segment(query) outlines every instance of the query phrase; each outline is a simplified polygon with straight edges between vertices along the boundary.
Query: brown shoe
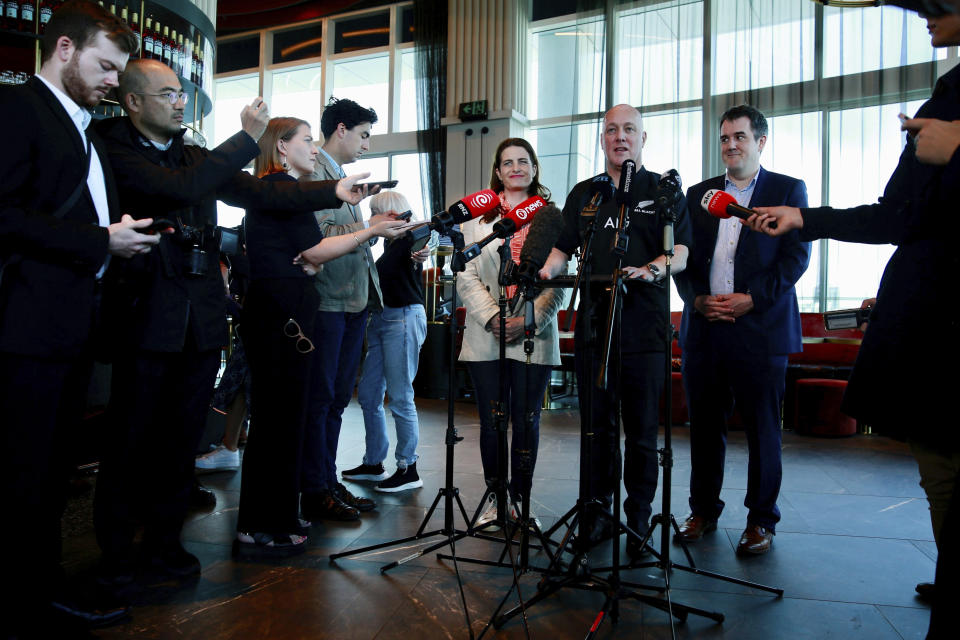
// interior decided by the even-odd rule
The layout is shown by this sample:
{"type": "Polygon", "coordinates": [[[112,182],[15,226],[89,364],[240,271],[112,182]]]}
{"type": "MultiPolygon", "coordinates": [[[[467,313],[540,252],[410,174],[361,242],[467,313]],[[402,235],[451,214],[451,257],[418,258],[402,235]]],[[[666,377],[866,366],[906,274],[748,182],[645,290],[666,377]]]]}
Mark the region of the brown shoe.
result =
{"type": "Polygon", "coordinates": [[[767,553],[772,548],[772,541],[774,533],[764,527],[749,523],[740,538],[737,548],[737,554],[744,555],[759,555],[767,553]]]}
{"type": "Polygon", "coordinates": [[[679,528],[679,534],[674,536],[686,542],[694,542],[700,540],[706,533],[717,530],[717,521],[708,519],[697,515],[689,515],[679,528]]]}

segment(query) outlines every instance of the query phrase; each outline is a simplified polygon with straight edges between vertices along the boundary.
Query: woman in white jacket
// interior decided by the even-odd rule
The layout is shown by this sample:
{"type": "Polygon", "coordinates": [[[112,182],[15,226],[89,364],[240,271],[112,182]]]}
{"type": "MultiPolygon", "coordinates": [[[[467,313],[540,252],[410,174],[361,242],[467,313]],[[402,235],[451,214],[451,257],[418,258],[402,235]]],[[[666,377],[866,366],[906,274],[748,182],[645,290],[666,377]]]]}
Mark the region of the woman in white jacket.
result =
{"type": "MultiPolygon", "coordinates": [[[[560,364],[557,313],[564,299],[563,289],[545,288],[534,300],[536,333],[529,365],[523,349],[524,320],[522,304],[506,318],[507,396],[503,399],[512,429],[509,489],[512,500],[517,504],[529,493],[537,454],[541,405],[553,366],[560,364]]],[[[494,410],[500,394],[499,340],[500,336],[498,277],[501,265],[499,247],[509,241],[511,257],[516,263],[530,227],[526,225],[505,241],[490,242],[478,257],[468,263],[465,271],[458,279],[458,291],[466,309],[465,331],[460,359],[466,363],[475,387],[481,425],[480,448],[485,480],[491,487],[497,478],[499,466],[494,410]]],[[[467,247],[488,235],[502,212],[508,212],[529,197],[538,195],[549,201],[551,193],[539,181],[540,168],[533,147],[523,138],[508,138],[499,144],[494,157],[490,187],[499,194],[502,206],[486,216],[464,224],[462,229],[467,247]]],[[[478,525],[496,518],[496,496],[491,494],[486,509],[478,520],[478,525]]],[[[516,295],[515,287],[508,287],[507,298],[516,295]]]]}

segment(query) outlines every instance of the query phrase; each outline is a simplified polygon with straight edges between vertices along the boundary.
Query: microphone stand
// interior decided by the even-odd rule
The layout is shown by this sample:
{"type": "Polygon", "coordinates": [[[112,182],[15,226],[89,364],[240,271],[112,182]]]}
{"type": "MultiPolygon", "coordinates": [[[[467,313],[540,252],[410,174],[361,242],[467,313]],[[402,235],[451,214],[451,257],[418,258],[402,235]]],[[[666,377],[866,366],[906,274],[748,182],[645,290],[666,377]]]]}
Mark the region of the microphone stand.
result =
{"type": "MultiPolygon", "coordinates": [[[[450,557],[454,562],[454,568],[469,637],[473,640],[474,636],[461,575],[457,561],[456,542],[470,534],[470,530],[457,529],[454,524],[454,502],[469,529],[471,522],[460,496],[459,488],[454,485],[454,446],[464,439],[459,436],[455,424],[455,397],[456,391],[455,378],[457,321],[456,317],[457,299],[456,287],[457,271],[453,270],[453,276],[440,276],[442,281],[450,280],[452,287],[452,307],[448,322],[449,366],[447,427],[444,440],[446,452],[445,465],[445,482],[427,511],[415,534],[411,536],[330,555],[330,563],[334,564],[337,559],[410,543],[442,535],[444,540],[380,567],[381,574],[442,547],[450,545],[450,557]],[[425,532],[427,525],[442,499],[444,504],[444,523],[442,528],[425,532]]],[[[451,239],[455,251],[464,247],[463,235],[456,230],[443,231],[451,239]]]]}
{"type": "MultiPolygon", "coordinates": [[[[662,609],[670,613],[671,638],[676,639],[675,617],[683,621],[690,612],[722,623],[726,617],[721,613],[703,610],[674,602],[671,597],[670,571],[674,569],[775,593],[778,597],[782,597],[784,590],[697,568],[686,543],[679,535],[679,527],[676,519],[670,511],[671,504],[673,456],[672,445],[672,350],[673,328],[671,317],[669,287],[665,285],[664,294],[666,299],[664,319],[665,339],[665,386],[664,410],[666,416],[664,426],[664,447],[658,450],[659,463],[663,470],[661,483],[662,491],[661,513],[651,516],[651,525],[641,542],[641,549],[651,540],[656,528],[660,527],[660,549],[656,560],[629,564],[627,568],[633,569],[656,568],[663,572],[663,587],[656,589],[663,594],[662,609]],[[670,539],[671,526],[675,533],[690,566],[673,562],[670,557],[671,546],[670,539]]],[[[669,283],[674,247],[674,225],[676,217],[674,206],[665,206],[662,213],[663,221],[664,254],[666,258],[664,283],[669,283]]]]}

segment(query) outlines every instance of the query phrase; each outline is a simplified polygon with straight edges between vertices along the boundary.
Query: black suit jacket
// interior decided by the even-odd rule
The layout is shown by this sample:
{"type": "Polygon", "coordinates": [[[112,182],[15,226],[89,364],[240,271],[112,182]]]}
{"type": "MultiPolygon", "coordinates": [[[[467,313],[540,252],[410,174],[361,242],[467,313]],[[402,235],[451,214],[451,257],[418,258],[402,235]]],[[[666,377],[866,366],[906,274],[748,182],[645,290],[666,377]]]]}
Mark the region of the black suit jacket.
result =
{"type": "MultiPolygon", "coordinates": [[[[106,259],[109,237],[107,230],[99,226],[94,204],[86,187],[74,206],[60,220],[52,215],[85,177],[83,170],[85,149],[77,128],[57,98],[36,76],[21,86],[0,88],[0,121],[12,125],[5,128],[5,150],[0,156],[0,254],[19,257],[5,269],[0,291],[0,352],[45,357],[71,357],[80,354],[92,330],[95,275],[106,259]]],[[[116,210],[116,193],[106,153],[96,136],[87,132],[103,166],[111,212],[116,210]]]]}
{"type": "MultiPolygon", "coordinates": [[[[742,226],[734,264],[734,292],[751,293],[755,309],[736,320],[734,327],[745,339],[743,343],[756,349],[758,355],[781,355],[802,350],[801,322],[794,286],[809,265],[810,243],[801,241],[796,230],[777,239],[742,226]]],[[[709,321],[693,309],[695,296],[711,294],[709,276],[720,220],[703,210],[700,201],[707,189],[724,190],[725,176],[719,176],[690,187],[687,196],[688,210],[693,229],[693,239],[685,271],[675,276],[678,289],[685,303],[679,340],[683,349],[694,348],[709,341],[709,321]]],[[[803,207],[807,205],[806,187],[803,181],[784,175],[766,171],[761,166],[750,202],[750,207],[784,205],[803,207]]]]}
{"type": "Polygon", "coordinates": [[[184,224],[208,230],[202,247],[206,252],[206,275],[189,275],[186,266],[192,244],[181,242],[177,235],[163,235],[157,250],[134,258],[112,260],[104,296],[110,310],[104,312],[116,329],[118,346],[123,349],[134,348],[160,352],[179,352],[189,345],[201,351],[220,349],[227,341],[225,296],[218,261],[218,245],[209,232],[217,223],[216,203],[218,199],[238,207],[264,210],[275,216],[311,216],[315,209],[338,207],[341,203],[335,193],[336,182],[274,182],[259,180],[241,169],[261,153],[255,141],[242,130],[212,150],[184,144],[183,131],[173,138],[169,151],[160,151],[142,136],[127,117],[102,120],[97,127],[105,142],[118,184],[122,211],[136,218],[180,218],[184,224]]]}

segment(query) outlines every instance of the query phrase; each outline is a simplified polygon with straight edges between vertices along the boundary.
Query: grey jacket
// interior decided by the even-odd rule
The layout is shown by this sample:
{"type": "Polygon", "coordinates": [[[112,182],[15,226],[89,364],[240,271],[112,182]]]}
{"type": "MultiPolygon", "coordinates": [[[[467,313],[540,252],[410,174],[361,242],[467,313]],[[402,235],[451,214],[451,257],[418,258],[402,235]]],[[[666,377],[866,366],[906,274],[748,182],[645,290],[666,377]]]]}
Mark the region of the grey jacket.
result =
{"type": "MultiPolygon", "coordinates": [[[[343,256],[325,263],[315,278],[315,285],[320,295],[319,310],[333,312],[360,312],[369,306],[376,309],[382,308],[382,296],[375,261],[370,248],[377,238],[343,256]]],[[[324,237],[350,234],[365,228],[360,209],[344,202],[340,208],[315,211],[315,215],[324,237]]],[[[339,175],[324,154],[320,153],[317,158],[312,180],[339,180],[339,175]]]]}

